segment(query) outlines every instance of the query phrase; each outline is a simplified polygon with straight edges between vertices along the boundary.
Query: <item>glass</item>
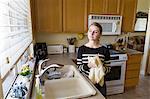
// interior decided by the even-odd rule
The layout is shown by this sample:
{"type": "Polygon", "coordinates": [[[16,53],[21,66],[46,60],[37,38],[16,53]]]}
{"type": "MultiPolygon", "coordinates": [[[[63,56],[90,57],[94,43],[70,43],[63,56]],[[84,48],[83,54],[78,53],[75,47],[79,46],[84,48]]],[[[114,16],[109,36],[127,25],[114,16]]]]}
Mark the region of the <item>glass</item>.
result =
{"type": "Polygon", "coordinates": [[[111,70],[107,75],[106,73],[105,79],[106,77],[106,81],[116,80],[120,80],[121,78],[121,66],[113,66],[112,65],[111,70]]]}

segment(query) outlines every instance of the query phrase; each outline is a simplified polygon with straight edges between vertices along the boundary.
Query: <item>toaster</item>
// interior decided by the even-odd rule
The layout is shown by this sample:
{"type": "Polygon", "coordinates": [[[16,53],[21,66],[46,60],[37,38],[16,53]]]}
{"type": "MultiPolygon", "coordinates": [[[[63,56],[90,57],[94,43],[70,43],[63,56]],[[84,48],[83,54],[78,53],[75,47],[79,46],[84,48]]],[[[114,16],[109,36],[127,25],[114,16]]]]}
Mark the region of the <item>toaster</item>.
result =
{"type": "Polygon", "coordinates": [[[62,54],[63,52],[63,45],[59,44],[60,45],[47,45],[48,54],[62,54]]]}

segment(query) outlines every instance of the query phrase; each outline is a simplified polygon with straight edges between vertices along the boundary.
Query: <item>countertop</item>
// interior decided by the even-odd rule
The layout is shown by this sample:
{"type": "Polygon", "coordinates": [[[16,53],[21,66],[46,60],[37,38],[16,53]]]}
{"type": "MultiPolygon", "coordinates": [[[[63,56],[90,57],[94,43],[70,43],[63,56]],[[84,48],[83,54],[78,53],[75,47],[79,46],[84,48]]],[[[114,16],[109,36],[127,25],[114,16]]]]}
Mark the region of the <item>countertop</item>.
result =
{"type": "Polygon", "coordinates": [[[127,49],[125,50],[118,50],[121,52],[125,53],[129,55],[138,54],[142,54],[144,53],[133,49],[127,49]]]}
{"type": "MultiPolygon", "coordinates": [[[[49,60],[50,58],[49,63],[46,64],[50,64],[55,63],[66,65],[72,65],[76,66],[76,64],[71,60],[76,58],[76,54],[70,54],[66,53],[68,54],[61,54],[53,55],[49,55],[48,54],[49,60]]],[[[105,98],[95,87],[90,81],[89,79],[85,77],[85,79],[87,79],[90,84],[95,88],[96,92],[97,92],[95,96],[91,96],[83,99],[105,99],[105,98]]],[[[36,85],[33,85],[32,95],[32,99],[35,99],[35,87],[34,86],[36,85]]]]}
{"type": "MultiPolygon", "coordinates": [[[[26,64],[29,64],[30,68],[32,71],[32,72],[31,76],[27,79],[26,80],[23,76],[19,75],[17,77],[14,83],[14,84],[17,83],[17,84],[24,83],[22,84],[26,83],[25,84],[28,89],[28,91],[26,95],[25,96],[26,99],[29,99],[30,97],[32,85],[33,80],[34,76],[35,63],[35,59],[31,59],[33,60],[27,62],[26,64]]],[[[8,94],[8,96],[4,99],[18,99],[16,98],[12,98],[11,95],[11,90],[13,89],[11,89],[8,94]]]]}

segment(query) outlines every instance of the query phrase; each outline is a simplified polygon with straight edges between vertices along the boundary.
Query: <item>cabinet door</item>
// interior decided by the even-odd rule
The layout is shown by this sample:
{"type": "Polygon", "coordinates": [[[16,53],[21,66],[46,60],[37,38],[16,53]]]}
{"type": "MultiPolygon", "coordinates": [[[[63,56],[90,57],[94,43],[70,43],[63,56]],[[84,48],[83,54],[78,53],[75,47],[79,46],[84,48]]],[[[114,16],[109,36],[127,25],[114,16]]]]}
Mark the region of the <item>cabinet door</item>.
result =
{"type": "Polygon", "coordinates": [[[87,0],[63,0],[63,31],[66,32],[86,32],[87,30],[87,0]]]}
{"type": "Polygon", "coordinates": [[[88,13],[95,14],[104,14],[105,13],[106,5],[106,0],[90,0],[89,4],[90,2],[89,6],[90,4],[90,12],[88,13]]]}
{"type": "Polygon", "coordinates": [[[123,17],[122,30],[124,32],[133,32],[134,31],[134,27],[136,15],[137,7],[137,0],[124,0],[122,1],[123,5],[122,3],[123,9],[122,7],[122,12],[121,12],[123,17]]]}
{"type": "Polygon", "coordinates": [[[128,58],[127,62],[126,71],[125,83],[125,87],[134,87],[138,84],[139,78],[140,68],[141,64],[142,54],[140,53],[138,54],[128,54],[128,58]]]}
{"type": "Polygon", "coordinates": [[[138,86],[139,78],[131,78],[133,79],[129,79],[125,80],[125,88],[131,87],[135,87],[137,84],[138,86]]]}
{"type": "Polygon", "coordinates": [[[120,0],[90,0],[89,4],[90,2],[90,13],[93,14],[121,14],[119,13],[120,9],[120,0]]]}
{"type": "Polygon", "coordinates": [[[36,38],[34,36],[36,35],[34,34],[36,31],[36,25],[35,21],[36,23],[35,17],[35,13],[36,15],[35,10],[35,0],[30,0],[31,12],[32,24],[32,28],[33,38],[36,38]]]}
{"type": "Polygon", "coordinates": [[[120,7],[120,0],[106,0],[106,13],[109,14],[121,14],[119,13],[120,7]]]}
{"type": "MultiPolygon", "coordinates": [[[[150,73],[150,54],[148,57],[148,64],[146,66],[146,75],[149,75],[150,73]]],[[[150,52],[150,51],[149,50],[149,52],[150,52]]]]}
{"type": "Polygon", "coordinates": [[[35,8],[36,10],[36,18],[37,32],[62,32],[62,0],[36,0],[36,6],[35,4],[36,8],[35,8]]]}

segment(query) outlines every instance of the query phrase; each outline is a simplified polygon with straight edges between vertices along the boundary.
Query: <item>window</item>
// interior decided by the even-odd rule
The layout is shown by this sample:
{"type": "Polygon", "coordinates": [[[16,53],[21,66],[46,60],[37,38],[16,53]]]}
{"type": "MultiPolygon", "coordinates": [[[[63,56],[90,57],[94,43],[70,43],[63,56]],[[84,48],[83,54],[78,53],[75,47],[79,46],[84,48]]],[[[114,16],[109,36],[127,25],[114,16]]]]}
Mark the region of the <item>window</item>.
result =
{"type": "Polygon", "coordinates": [[[32,41],[32,34],[31,21],[30,4],[30,0],[1,0],[0,3],[0,57],[0,75],[3,85],[3,93],[7,92],[11,84],[10,84],[10,80],[12,83],[17,74],[16,72],[17,72],[15,68],[17,68],[17,61],[20,61],[20,59],[23,54],[27,48],[28,48],[32,41]],[[7,85],[7,89],[5,86],[7,85]],[[14,77],[9,77],[12,76],[14,77]],[[7,84],[8,82],[9,84],[7,84]]]}

